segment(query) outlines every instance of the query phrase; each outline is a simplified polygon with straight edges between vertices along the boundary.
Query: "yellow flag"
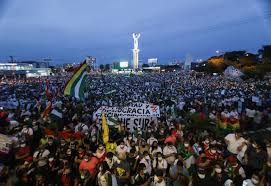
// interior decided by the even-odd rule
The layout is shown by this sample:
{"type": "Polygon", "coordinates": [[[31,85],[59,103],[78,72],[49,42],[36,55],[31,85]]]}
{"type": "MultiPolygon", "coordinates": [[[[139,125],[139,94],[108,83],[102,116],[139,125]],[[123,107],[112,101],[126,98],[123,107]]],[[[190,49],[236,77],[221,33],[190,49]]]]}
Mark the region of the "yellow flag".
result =
{"type": "Polygon", "coordinates": [[[105,145],[109,140],[109,130],[106,119],[104,112],[102,114],[102,123],[103,137],[103,141],[105,145]]]}

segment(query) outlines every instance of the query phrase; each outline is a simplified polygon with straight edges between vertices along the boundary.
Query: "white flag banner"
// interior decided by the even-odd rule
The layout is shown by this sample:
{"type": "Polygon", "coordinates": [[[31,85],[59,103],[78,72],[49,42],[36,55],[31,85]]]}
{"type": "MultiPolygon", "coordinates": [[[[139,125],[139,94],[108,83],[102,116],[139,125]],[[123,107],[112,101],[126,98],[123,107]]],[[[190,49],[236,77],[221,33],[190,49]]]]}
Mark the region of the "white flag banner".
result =
{"type": "Polygon", "coordinates": [[[143,103],[131,103],[126,107],[113,107],[103,106],[98,109],[95,114],[95,118],[96,118],[100,119],[102,115],[102,112],[104,112],[106,117],[126,118],[126,117],[130,118],[135,117],[145,118],[156,117],[160,117],[160,109],[158,105],[149,104],[143,103]]]}

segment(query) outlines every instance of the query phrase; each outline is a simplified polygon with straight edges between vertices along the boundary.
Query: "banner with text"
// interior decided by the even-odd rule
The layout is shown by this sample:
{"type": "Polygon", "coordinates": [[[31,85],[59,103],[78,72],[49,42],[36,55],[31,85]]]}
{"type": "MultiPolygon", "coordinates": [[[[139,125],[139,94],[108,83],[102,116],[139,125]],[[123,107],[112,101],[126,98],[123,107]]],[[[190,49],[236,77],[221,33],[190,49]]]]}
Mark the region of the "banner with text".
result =
{"type": "Polygon", "coordinates": [[[129,131],[133,131],[137,128],[139,127],[143,130],[152,122],[157,122],[157,117],[160,117],[160,110],[159,106],[151,104],[141,103],[132,103],[125,107],[113,107],[103,106],[98,109],[95,113],[94,116],[94,120],[98,118],[101,122],[102,111],[103,113],[104,111],[106,118],[118,118],[118,120],[125,124],[129,131]]]}
{"type": "Polygon", "coordinates": [[[125,107],[113,107],[103,106],[98,109],[95,114],[100,120],[102,113],[103,112],[104,112],[106,117],[110,117],[123,118],[130,117],[128,118],[135,117],[145,118],[154,117],[160,117],[160,110],[159,106],[151,104],[141,103],[132,103],[125,107]]]}

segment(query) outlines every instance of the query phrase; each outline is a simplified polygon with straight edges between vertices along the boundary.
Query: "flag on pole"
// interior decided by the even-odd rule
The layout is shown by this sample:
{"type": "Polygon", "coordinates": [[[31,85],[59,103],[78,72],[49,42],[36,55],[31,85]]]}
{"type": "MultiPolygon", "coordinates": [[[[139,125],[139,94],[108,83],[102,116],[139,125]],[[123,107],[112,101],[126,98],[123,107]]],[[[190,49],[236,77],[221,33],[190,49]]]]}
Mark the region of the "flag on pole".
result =
{"type": "Polygon", "coordinates": [[[49,113],[51,112],[52,108],[52,103],[50,100],[42,114],[42,118],[47,118],[49,113]]]}
{"type": "Polygon", "coordinates": [[[86,72],[87,66],[88,66],[86,62],[85,62],[80,65],[80,66],[75,72],[71,78],[67,83],[64,89],[64,95],[72,96],[78,99],[83,100],[84,98],[84,91],[86,84],[87,74],[87,70],[86,72]]]}
{"type": "Polygon", "coordinates": [[[105,145],[109,140],[109,130],[106,119],[104,112],[102,114],[102,125],[103,137],[103,141],[105,145]]]}
{"type": "Polygon", "coordinates": [[[108,117],[107,124],[108,122],[108,127],[111,128],[109,127],[114,128],[118,128],[119,126],[119,124],[117,119],[112,117],[108,117]]]}
{"type": "Polygon", "coordinates": [[[49,116],[51,119],[59,121],[60,120],[64,117],[63,116],[62,110],[57,107],[55,108],[50,112],[49,116]]]}

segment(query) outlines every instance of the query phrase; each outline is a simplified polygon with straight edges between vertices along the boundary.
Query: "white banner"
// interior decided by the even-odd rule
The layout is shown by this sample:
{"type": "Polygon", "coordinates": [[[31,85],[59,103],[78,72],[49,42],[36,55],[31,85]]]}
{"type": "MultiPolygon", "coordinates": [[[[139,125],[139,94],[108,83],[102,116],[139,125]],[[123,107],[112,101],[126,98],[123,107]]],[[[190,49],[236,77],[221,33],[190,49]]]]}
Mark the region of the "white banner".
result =
{"type": "Polygon", "coordinates": [[[95,114],[96,118],[101,118],[102,112],[104,112],[106,117],[125,118],[133,118],[131,117],[141,118],[160,117],[160,110],[159,106],[151,104],[139,103],[131,103],[129,106],[125,107],[113,107],[103,106],[98,109],[95,114]]]}
{"type": "Polygon", "coordinates": [[[138,128],[142,129],[140,130],[145,130],[150,124],[152,122],[157,123],[157,118],[119,118],[122,123],[125,124],[125,125],[130,132],[132,132],[138,128]]]}

